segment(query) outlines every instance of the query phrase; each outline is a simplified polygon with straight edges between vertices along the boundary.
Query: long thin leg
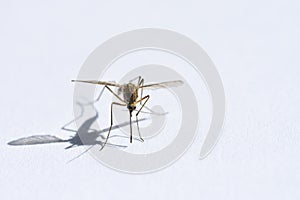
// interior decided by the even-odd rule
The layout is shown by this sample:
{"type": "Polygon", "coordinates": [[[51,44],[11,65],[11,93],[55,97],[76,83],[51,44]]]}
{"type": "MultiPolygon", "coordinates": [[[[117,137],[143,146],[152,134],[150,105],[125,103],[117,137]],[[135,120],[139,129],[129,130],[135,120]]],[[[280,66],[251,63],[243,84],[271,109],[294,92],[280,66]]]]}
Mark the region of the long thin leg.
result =
{"type": "Polygon", "coordinates": [[[94,106],[95,103],[99,101],[102,96],[104,91],[106,87],[104,86],[96,99],[87,103],[86,103],[82,105],[90,105],[94,106]]]}
{"type": "Polygon", "coordinates": [[[130,143],[132,143],[132,111],[129,111],[130,116],[129,114],[130,118],[130,143]]]}
{"type": "Polygon", "coordinates": [[[105,87],[106,88],[116,97],[117,97],[120,101],[125,103],[125,101],[118,95],[114,92],[113,93],[113,89],[112,91],[106,84],[105,87]]]}
{"type": "Polygon", "coordinates": [[[116,103],[118,102],[112,102],[111,107],[111,123],[107,137],[104,143],[103,144],[102,148],[99,150],[102,150],[105,146],[106,145],[111,131],[113,124],[113,105],[126,106],[126,104],[116,103]]]}
{"type": "Polygon", "coordinates": [[[131,83],[135,81],[136,80],[138,80],[138,84],[140,82],[141,78],[141,76],[137,76],[139,77],[136,77],[129,81],[129,83],[131,83]]]}
{"type": "MultiPolygon", "coordinates": [[[[143,78],[139,80],[139,86],[141,89],[141,99],[143,96],[143,89],[144,83],[144,79],[143,78]]],[[[140,105],[142,105],[142,101],[140,101],[140,105]]]]}
{"type": "Polygon", "coordinates": [[[137,103],[142,101],[146,99],[146,100],[142,106],[139,110],[136,115],[136,120],[139,136],[141,141],[144,142],[144,141],[141,136],[140,131],[139,125],[138,120],[139,122],[138,117],[138,116],[141,111],[149,99],[151,97],[148,95],[144,97],[137,102],[137,103]]]}

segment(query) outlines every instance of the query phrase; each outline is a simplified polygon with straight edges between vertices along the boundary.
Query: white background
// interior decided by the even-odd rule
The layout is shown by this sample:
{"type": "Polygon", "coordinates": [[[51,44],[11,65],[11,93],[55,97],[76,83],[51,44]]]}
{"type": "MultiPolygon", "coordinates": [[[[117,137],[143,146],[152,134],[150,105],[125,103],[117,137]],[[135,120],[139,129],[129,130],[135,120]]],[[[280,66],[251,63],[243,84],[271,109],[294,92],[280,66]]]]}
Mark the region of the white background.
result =
{"type": "Polygon", "coordinates": [[[299,55],[300,18],[299,14],[300,4],[296,1],[260,1],[256,0],[202,1],[86,1],[11,1],[0,2],[0,50],[1,82],[0,89],[2,93],[0,100],[1,110],[0,120],[1,126],[0,149],[0,185],[1,199],[185,199],[300,199],[300,159],[299,155],[300,135],[299,55]],[[19,147],[7,146],[6,142],[22,137],[37,134],[53,134],[67,139],[69,133],[60,131],[60,127],[72,118],[72,104],[73,86],[69,81],[76,77],[81,65],[93,49],[112,36],[122,32],[145,27],[165,28],[184,34],[200,44],[205,49],[216,65],[223,80],[227,99],[227,111],[226,122],[222,137],[212,154],[206,159],[199,162],[198,158],[203,136],[199,137],[190,149],[177,163],[166,169],[153,174],[141,175],[132,175],[119,173],[101,165],[87,154],[69,164],[65,164],[68,160],[82,152],[83,148],[64,150],[65,144],[19,147]]]}

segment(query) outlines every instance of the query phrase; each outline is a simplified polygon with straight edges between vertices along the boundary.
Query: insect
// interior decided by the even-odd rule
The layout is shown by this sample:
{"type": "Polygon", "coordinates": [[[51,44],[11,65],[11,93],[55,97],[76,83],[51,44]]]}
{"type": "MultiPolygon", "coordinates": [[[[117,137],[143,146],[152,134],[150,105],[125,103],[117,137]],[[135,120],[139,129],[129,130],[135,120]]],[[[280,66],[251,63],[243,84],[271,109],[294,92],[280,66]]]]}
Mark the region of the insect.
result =
{"type": "Polygon", "coordinates": [[[157,83],[144,85],[144,79],[140,76],[131,80],[125,84],[121,84],[110,82],[99,81],[93,80],[72,80],[72,82],[77,82],[95,84],[102,85],[117,98],[121,102],[111,102],[111,122],[110,126],[105,142],[100,150],[102,150],[106,144],[108,140],[113,124],[113,106],[126,106],[129,112],[130,126],[130,143],[132,143],[132,114],[137,108],[138,103],[142,106],[138,110],[136,114],[136,121],[139,137],[142,142],[144,141],[141,136],[138,119],[138,116],[145,105],[149,101],[150,95],[143,96],[143,89],[156,89],[170,87],[174,87],[182,85],[183,81],[179,80],[157,83]],[[117,94],[109,87],[114,87],[118,88],[117,94]],[[141,97],[138,96],[139,90],[141,91],[141,97]],[[134,84],[134,81],[137,81],[137,84],[134,84]]]}

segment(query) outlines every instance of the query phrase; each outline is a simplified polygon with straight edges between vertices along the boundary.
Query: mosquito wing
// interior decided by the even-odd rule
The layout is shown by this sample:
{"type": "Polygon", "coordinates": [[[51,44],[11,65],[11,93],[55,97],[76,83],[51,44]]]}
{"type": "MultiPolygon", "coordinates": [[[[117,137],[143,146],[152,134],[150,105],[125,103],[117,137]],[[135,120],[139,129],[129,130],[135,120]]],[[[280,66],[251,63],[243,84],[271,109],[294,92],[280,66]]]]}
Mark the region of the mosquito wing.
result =
{"type": "Polygon", "coordinates": [[[120,84],[119,84],[112,82],[108,82],[93,80],[72,80],[72,82],[78,82],[87,83],[94,84],[105,85],[109,86],[120,87],[120,84]]]}
{"type": "Polygon", "coordinates": [[[182,85],[184,82],[180,80],[176,80],[174,81],[170,81],[158,83],[145,85],[140,87],[140,88],[149,89],[158,89],[163,88],[176,87],[182,85]]]}
{"type": "Polygon", "coordinates": [[[36,136],[31,136],[23,138],[22,138],[9,142],[8,145],[18,146],[21,145],[28,145],[45,144],[50,143],[65,142],[65,140],[58,138],[54,136],[48,135],[34,135],[36,136]]]}

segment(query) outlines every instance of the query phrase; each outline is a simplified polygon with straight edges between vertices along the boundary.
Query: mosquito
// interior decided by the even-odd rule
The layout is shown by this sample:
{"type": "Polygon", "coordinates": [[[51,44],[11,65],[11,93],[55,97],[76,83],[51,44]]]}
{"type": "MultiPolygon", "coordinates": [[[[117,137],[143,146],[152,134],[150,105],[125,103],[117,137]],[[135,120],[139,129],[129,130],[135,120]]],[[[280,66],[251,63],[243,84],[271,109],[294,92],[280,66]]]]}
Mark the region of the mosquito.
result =
{"type": "Polygon", "coordinates": [[[139,122],[138,116],[148,101],[150,97],[150,95],[143,96],[143,89],[155,89],[173,87],[181,86],[184,82],[180,80],[170,81],[163,82],[159,83],[148,84],[144,85],[144,79],[140,76],[135,78],[124,84],[120,84],[112,82],[108,82],[93,80],[72,80],[72,82],[78,82],[85,83],[102,85],[121,102],[111,102],[111,122],[109,130],[105,141],[102,146],[100,150],[102,150],[107,143],[111,130],[113,126],[113,106],[122,106],[127,108],[129,112],[130,128],[130,142],[131,144],[133,139],[132,130],[132,115],[133,111],[137,110],[137,105],[139,104],[142,106],[138,110],[136,114],[136,123],[140,140],[143,142],[144,141],[141,135],[139,126],[139,122]],[[110,87],[115,87],[118,89],[116,94],[110,87]],[[138,96],[139,90],[141,97],[138,96]],[[137,80],[137,84],[133,83],[137,80]]]}

